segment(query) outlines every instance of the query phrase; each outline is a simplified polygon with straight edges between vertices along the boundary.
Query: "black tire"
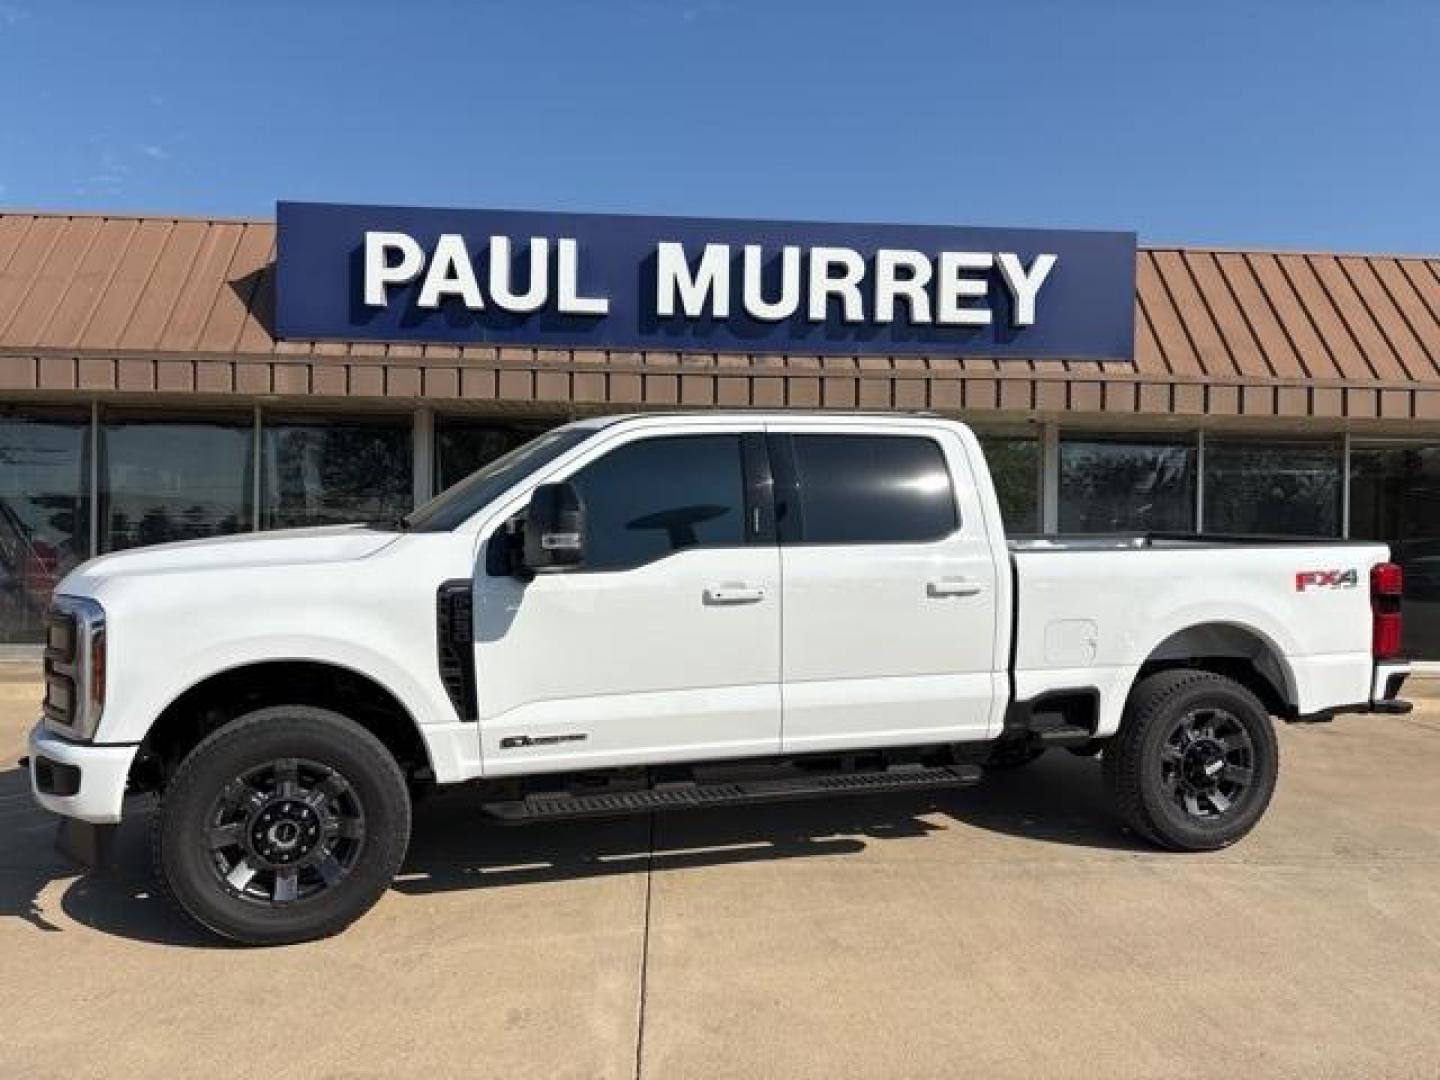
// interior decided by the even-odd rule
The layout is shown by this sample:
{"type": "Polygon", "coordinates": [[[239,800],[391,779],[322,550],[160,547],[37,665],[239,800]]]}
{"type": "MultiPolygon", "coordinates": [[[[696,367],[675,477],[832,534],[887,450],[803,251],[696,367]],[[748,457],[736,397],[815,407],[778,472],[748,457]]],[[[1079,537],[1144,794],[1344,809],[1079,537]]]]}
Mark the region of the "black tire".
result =
{"type": "Polygon", "coordinates": [[[1121,819],[1137,833],[1159,846],[1180,851],[1206,851],[1222,848],[1245,836],[1262,817],[1272,797],[1278,772],[1279,750],[1271,719],[1261,701],[1239,682],[1206,671],[1172,670],[1149,676],[1132,691],[1118,734],[1107,742],[1103,754],[1103,775],[1121,819]]]}
{"type": "Polygon", "coordinates": [[[338,713],[305,705],[263,708],[235,719],[207,737],[180,763],[152,823],[152,854],[156,875],[180,910],[203,927],[236,942],[258,945],[286,944],[326,937],[343,929],[377,903],[401,865],[409,839],[411,812],[405,778],[389,750],[368,731],[338,713]]]}
{"type": "Polygon", "coordinates": [[[1009,771],[1025,767],[1039,759],[1045,751],[1043,747],[1027,741],[1006,742],[995,747],[986,758],[983,767],[988,770],[1009,771]]]}

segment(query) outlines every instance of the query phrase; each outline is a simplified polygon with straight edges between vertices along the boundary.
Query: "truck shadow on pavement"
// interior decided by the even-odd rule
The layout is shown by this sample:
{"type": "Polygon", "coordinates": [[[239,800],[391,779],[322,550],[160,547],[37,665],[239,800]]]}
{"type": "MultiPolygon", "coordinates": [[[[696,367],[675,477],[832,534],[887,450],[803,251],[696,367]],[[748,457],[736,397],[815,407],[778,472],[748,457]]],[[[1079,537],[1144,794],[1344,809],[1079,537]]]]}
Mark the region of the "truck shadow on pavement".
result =
{"type": "MultiPolygon", "coordinates": [[[[482,816],[478,793],[464,789],[439,794],[417,808],[410,852],[393,888],[402,895],[420,895],[774,860],[858,855],[874,843],[903,840],[922,842],[952,830],[1002,836],[1028,842],[1107,851],[1155,851],[1118,826],[1104,797],[1097,763],[1054,751],[1025,770],[993,773],[976,788],[929,794],[913,793],[521,826],[499,825],[482,816]]],[[[52,848],[56,821],[33,804],[23,770],[0,771],[0,916],[18,919],[51,933],[66,928],[52,913],[51,886],[69,879],[58,899],[65,917],[89,928],[135,940],[193,947],[225,947],[221,942],[191,927],[160,893],[150,871],[148,828],[152,799],[134,799],[117,839],[111,869],[83,874],[52,848]]]]}
{"type": "Polygon", "coordinates": [[[458,821],[476,822],[479,807],[467,805],[464,792],[439,796],[419,809],[407,864],[393,886],[397,892],[413,895],[631,873],[665,872],[738,863],[859,854],[874,842],[924,838],[961,827],[1023,840],[1102,850],[1154,852],[1153,848],[1121,829],[1109,807],[1101,785],[1098,763],[1054,752],[1025,769],[992,773],[977,787],[947,792],[866,796],[658,814],[641,817],[510,826],[482,822],[465,828],[458,821]]]}
{"type": "Polygon", "coordinates": [[[56,828],[56,820],[38,808],[32,799],[28,775],[24,769],[11,768],[0,772],[0,916],[20,919],[43,931],[57,931],[61,928],[47,918],[40,905],[40,894],[53,880],[73,875],[75,871],[52,846],[56,828]]]}

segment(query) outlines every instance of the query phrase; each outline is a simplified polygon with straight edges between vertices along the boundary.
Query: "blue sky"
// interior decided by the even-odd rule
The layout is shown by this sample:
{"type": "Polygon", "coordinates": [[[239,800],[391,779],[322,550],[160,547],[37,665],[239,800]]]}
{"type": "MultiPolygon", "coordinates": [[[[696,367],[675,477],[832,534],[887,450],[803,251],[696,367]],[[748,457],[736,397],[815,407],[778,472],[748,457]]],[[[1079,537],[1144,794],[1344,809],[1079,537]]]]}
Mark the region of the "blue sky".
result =
{"type": "Polygon", "coordinates": [[[750,217],[1136,229],[1145,241],[1417,252],[1440,252],[1440,2],[1288,0],[991,0],[987,2],[652,0],[497,3],[149,2],[75,4],[59,0],[0,0],[0,206],[268,216],[276,198],[750,217]]]}

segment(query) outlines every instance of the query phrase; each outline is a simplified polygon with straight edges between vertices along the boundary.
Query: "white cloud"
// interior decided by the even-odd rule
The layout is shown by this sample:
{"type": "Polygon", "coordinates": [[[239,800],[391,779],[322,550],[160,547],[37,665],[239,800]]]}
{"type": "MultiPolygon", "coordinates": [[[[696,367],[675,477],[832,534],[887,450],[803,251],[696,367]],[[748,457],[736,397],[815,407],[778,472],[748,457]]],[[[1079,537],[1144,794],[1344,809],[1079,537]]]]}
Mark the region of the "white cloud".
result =
{"type": "Polygon", "coordinates": [[[91,162],[90,171],[76,181],[75,192],[81,195],[120,195],[126,191],[137,174],[144,176],[152,174],[148,163],[156,163],[153,168],[160,168],[159,164],[172,158],[170,151],[158,143],[114,145],[109,135],[92,135],[87,141],[95,150],[95,159],[91,162]]]}

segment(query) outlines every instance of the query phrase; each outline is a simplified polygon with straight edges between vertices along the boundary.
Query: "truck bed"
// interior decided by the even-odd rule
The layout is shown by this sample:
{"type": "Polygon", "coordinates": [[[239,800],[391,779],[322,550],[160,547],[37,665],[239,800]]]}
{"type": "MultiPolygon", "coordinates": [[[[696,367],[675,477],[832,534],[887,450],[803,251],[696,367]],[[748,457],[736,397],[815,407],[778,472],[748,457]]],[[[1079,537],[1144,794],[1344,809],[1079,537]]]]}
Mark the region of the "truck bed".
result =
{"type": "Polygon", "coordinates": [[[1016,593],[1012,654],[1016,699],[1030,700],[1062,688],[1093,688],[1100,696],[1100,734],[1116,729],[1128,689],[1143,665],[1165,660],[1212,656],[1244,657],[1272,673],[1295,714],[1308,714],[1342,703],[1368,701],[1374,672],[1371,651],[1370,569],[1389,558],[1386,546],[1374,543],[1271,537],[1199,537],[1182,534],[1015,537],[1009,543],[1016,593]]]}

